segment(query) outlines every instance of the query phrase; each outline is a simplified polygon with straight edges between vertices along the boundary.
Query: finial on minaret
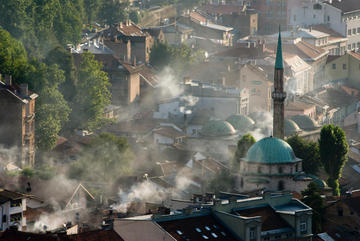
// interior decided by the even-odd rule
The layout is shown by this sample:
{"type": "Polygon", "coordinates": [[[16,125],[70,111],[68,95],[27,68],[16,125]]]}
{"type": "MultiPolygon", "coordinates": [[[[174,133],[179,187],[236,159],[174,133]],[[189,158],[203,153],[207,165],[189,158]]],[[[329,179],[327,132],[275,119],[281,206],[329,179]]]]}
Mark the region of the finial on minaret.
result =
{"type": "Polygon", "coordinates": [[[279,27],[279,32],[278,41],[276,57],[275,68],[278,69],[283,69],[283,63],[282,48],[281,31],[280,24],[279,27]]]}
{"type": "Polygon", "coordinates": [[[284,102],[286,98],[286,92],[284,92],[284,88],[283,73],[284,72],[283,63],[282,49],[281,34],[280,25],[279,28],[279,33],[277,49],[275,65],[274,82],[274,90],[272,94],[274,112],[273,117],[273,136],[281,139],[284,139],[284,102]]]}

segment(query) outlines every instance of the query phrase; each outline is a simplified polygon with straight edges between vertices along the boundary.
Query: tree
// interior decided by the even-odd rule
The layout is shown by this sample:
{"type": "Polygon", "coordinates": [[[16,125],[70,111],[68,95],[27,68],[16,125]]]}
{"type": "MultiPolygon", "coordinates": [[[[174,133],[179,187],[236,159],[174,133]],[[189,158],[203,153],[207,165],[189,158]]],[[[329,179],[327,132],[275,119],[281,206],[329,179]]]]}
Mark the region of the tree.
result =
{"type": "Polygon", "coordinates": [[[238,141],[237,146],[237,147],[234,158],[233,157],[232,169],[234,172],[238,172],[240,167],[241,158],[245,157],[249,149],[256,141],[254,137],[250,134],[246,134],[238,141]]]}
{"type": "Polygon", "coordinates": [[[102,6],[99,13],[99,17],[102,22],[109,25],[116,24],[122,21],[124,21],[128,19],[128,15],[126,10],[125,9],[126,5],[120,2],[121,1],[111,0],[107,0],[102,6]]]}
{"type": "Polygon", "coordinates": [[[312,220],[312,232],[314,233],[318,233],[322,231],[323,216],[325,211],[325,208],[323,199],[320,194],[320,190],[318,186],[314,183],[312,182],[308,185],[307,189],[302,192],[303,197],[302,201],[313,209],[312,220]]]}
{"type": "Polygon", "coordinates": [[[348,150],[349,148],[346,138],[345,132],[339,127],[329,124],[331,125],[326,125],[321,129],[319,142],[320,152],[320,158],[325,170],[329,176],[327,181],[329,186],[333,189],[333,194],[339,196],[339,184],[338,180],[341,176],[342,170],[347,161],[348,150]]]}
{"type": "Polygon", "coordinates": [[[79,159],[70,166],[68,175],[72,178],[76,178],[81,180],[96,181],[112,181],[116,178],[121,175],[130,173],[131,169],[130,163],[134,156],[128,146],[127,140],[125,138],[119,137],[109,133],[101,133],[98,137],[93,137],[89,144],[80,155],[79,159]]]}
{"type": "Polygon", "coordinates": [[[315,142],[309,140],[305,140],[301,137],[297,135],[291,137],[286,140],[288,143],[292,148],[296,157],[300,158],[304,161],[302,162],[303,166],[303,171],[306,173],[312,174],[316,175],[321,167],[322,165],[320,158],[319,144],[315,142]]]}
{"type": "Polygon", "coordinates": [[[140,18],[139,14],[137,10],[134,10],[130,11],[129,15],[129,19],[136,24],[138,24],[140,20],[140,18]]]}
{"type": "Polygon", "coordinates": [[[62,94],[58,89],[59,85],[63,83],[65,79],[63,71],[59,69],[57,65],[46,66],[46,64],[33,60],[30,64],[26,74],[25,82],[29,84],[30,89],[34,91],[39,95],[36,106],[36,139],[38,148],[43,151],[47,151],[55,147],[59,132],[68,120],[70,109],[62,94]]]}
{"type": "Polygon", "coordinates": [[[103,116],[105,107],[110,103],[111,95],[109,90],[110,84],[107,74],[102,69],[102,64],[96,61],[91,53],[83,53],[81,63],[78,71],[77,76],[78,81],[76,85],[76,92],[73,104],[73,111],[71,115],[72,127],[83,128],[93,130],[99,128],[104,120],[103,116]]]}
{"type": "Polygon", "coordinates": [[[88,24],[91,24],[95,20],[98,13],[102,4],[102,0],[84,0],[84,7],[87,19],[86,19],[88,24]]]}

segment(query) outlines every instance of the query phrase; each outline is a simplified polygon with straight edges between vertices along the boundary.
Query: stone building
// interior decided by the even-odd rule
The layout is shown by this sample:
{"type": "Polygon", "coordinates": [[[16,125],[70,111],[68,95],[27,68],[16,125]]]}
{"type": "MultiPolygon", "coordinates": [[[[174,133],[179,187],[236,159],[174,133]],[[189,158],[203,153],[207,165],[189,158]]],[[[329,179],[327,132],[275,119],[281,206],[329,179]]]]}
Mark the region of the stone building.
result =
{"type": "Polygon", "coordinates": [[[35,162],[35,100],[38,96],[37,94],[29,92],[27,84],[15,85],[12,83],[11,76],[5,76],[5,82],[0,81],[0,103],[1,101],[0,110],[0,144],[7,148],[15,147],[19,148],[16,158],[17,164],[22,167],[29,166],[33,166],[35,162]]]}
{"type": "Polygon", "coordinates": [[[133,23],[128,19],[125,23],[121,22],[117,25],[109,28],[100,33],[101,38],[103,43],[118,57],[123,60],[128,61],[133,60],[134,58],[142,63],[148,63],[151,49],[154,43],[153,37],[149,33],[144,31],[138,26],[133,23]]]}

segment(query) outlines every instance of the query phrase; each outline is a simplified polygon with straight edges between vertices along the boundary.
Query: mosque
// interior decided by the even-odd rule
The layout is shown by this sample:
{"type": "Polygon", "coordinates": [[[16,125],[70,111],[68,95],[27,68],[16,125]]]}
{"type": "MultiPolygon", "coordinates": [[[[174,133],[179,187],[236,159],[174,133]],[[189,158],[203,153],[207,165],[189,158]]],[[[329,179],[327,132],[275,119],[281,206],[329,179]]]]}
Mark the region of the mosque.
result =
{"type": "Polygon", "coordinates": [[[275,67],[274,89],[272,96],[274,106],[273,115],[273,136],[262,139],[254,144],[248,151],[246,156],[240,163],[240,170],[238,182],[238,191],[243,192],[249,192],[261,190],[283,191],[284,190],[302,192],[315,177],[311,177],[305,174],[302,169],[302,160],[296,157],[290,145],[284,141],[285,127],[294,131],[298,131],[297,124],[292,120],[286,120],[284,116],[284,102],[286,98],[286,92],[284,92],[282,48],[280,31],[279,34],[275,67]]]}

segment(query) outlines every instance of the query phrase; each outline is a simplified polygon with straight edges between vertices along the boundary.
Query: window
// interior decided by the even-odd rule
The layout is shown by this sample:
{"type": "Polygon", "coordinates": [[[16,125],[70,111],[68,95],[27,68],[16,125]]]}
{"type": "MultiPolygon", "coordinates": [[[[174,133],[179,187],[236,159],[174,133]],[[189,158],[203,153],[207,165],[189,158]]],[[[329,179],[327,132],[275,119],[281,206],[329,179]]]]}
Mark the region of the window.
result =
{"type": "Polygon", "coordinates": [[[262,173],[261,166],[259,166],[258,169],[258,173],[262,173]]]}
{"type": "Polygon", "coordinates": [[[357,43],[357,48],[360,48],[360,42],[357,43]]]}
{"type": "Polygon", "coordinates": [[[330,16],[327,16],[327,20],[329,23],[330,19],[330,16]]]}
{"type": "Polygon", "coordinates": [[[278,184],[278,190],[280,191],[284,190],[284,183],[281,179],[278,184]]]}
{"type": "Polygon", "coordinates": [[[314,20],[316,17],[315,13],[313,16],[314,20]]]}
{"type": "Polygon", "coordinates": [[[336,69],[336,64],[332,64],[332,69],[336,69]]]}
{"type": "Polygon", "coordinates": [[[351,29],[348,30],[348,35],[351,35],[351,29]]]}
{"type": "Polygon", "coordinates": [[[250,228],[250,240],[256,240],[256,228],[254,227],[252,228],[250,228]]]}
{"type": "Polygon", "coordinates": [[[278,169],[279,174],[282,174],[283,173],[283,169],[284,168],[280,167],[278,169]]]}
{"type": "Polygon", "coordinates": [[[357,29],[357,33],[360,34],[360,27],[358,28],[357,29]]]}
{"type": "Polygon", "coordinates": [[[354,42],[352,45],[352,49],[355,49],[356,45],[354,42]]]}
{"type": "Polygon", "coordinates": [[[300,221],[300,232],[302,233],[306,233],[307,229],[307,224],[305,220],[301,220],[303,221],[300,221]]]}
{"type": "Polygon", "coordinates": [[[343,64],[343,69],[346,70],[347,69],[347,65],[345,64],[343,64]]]}
{"type": "Polygon", "coordinates": [[[351,50],[351,44],[348,45],[348,50],[351,50]]]}
{"type": "Polygon", "coordinates": [[[355,28],[353,29],[352,30],[352,34],[356,34],[357,33],[357,29],[355,28]]]}
{"type": "Polygon", "coordinates": [[[293,16],[294,22],[296,22],[296,15],[293,16]]]}

